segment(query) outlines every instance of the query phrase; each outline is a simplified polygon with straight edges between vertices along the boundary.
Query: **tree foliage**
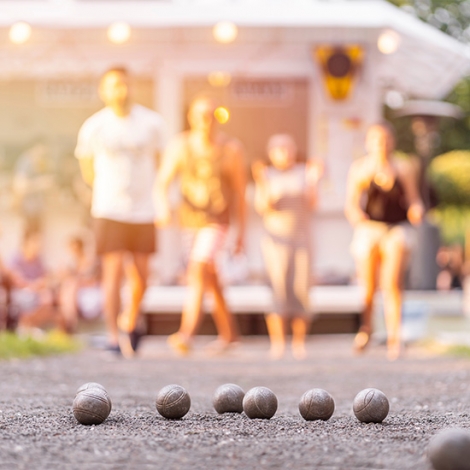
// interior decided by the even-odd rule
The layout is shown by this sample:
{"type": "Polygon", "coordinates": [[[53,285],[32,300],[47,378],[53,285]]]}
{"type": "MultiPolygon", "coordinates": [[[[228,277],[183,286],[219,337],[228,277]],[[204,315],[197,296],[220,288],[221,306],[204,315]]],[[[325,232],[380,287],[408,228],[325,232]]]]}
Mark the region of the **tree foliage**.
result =
{"type": "MultiPolygon", "coordinates": [[[[439,29],[445,33],[464,43],[470,44],[470,0],[388,0],[402,9],[439,29]]],[[[456,149],[470,149],[470,78],[463,78],[445,100],[461,107],[467,117],[460,120],[448,119],[441,119],[440,126],[440,140],[436,149],[437,154],[443,153],[456,149]]],[[[397,128],[398,142],[401,149],[409,152],[413,151],[413,140],[410,129],[409,119],[403,118],[396,120],[392,119],[397,128]]]]}
{"type": "Polygon", "coordinates": [[[470,42],[470,0],[389,0],[394,4],[415,16],[459,40],[466,43],[470,42]]]}
{"type": "Polygon", "coordinates": [[[470,151],[451,151],[433,159],[429,167],[429,178],[437,192],[439,200],[442,205],[455,205],[459,206],[466,205],[470,205],[470,151]]]}
{"type": "Polygon", "coordinates": [[[441,235],[445,243],[449,244],[456,243],[464,243],[465,235],[470,228],[470,151],[451,151],[433,159],[429,167],[429,178],[438,194],[438,197],[440,202],[439,206],[432,210],[431,216],[441,229],[441,235]]]}

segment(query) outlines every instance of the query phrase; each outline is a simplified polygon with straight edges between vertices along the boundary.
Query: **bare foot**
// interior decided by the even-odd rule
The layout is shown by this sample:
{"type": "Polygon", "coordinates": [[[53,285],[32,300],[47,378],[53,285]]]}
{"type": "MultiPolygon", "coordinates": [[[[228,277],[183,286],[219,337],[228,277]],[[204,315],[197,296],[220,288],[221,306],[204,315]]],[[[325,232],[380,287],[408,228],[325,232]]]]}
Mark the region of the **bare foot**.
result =
{"type": "Polygon", "coordinates": [[[205,351],[208,355],[213,356],[222,355],[228,352],[240,344],[238,340],[228,341],[219,338],[211,342],[205,347],[205,351]]]}
{"type": "Polygon", "coordinates": [[[282,346],[271,346],[269,353],[269,356],[271,360],[279,360],[283,357],[285,352],[285,348],[283,344],[282,346]]]}
{"type": "Polygon", "coordinates": [[[294,358],[295,359],[300,361],[306,359],[307,355],[307,352],[304,343],[298,344],[293,343],[292,346],[292,354],[294,358]]]}
{"type": "Polygon", "coordinates": [[[362,353],[370,342],[370,334],[364,331],[359,331],[354,338],[353,347],[355,353],[362,353]]]}
{"type": "Polygon", "coordinates": [[[189,354],[191,350],[190,344],[178,333],[176,333],[169,336],[167,340],[168,344],[177,355],[181,356],[185,356],[189,354]]]}
{"type": "Polygon", "coordinates": [[[402,351],[401,350],[401,345],[400,341],[388,341],[387,346],[387,358],[389,361],[393,361],[397,360],[400,356],[402,351]]]}
{"type": "Polygon", "coordinates": [[[135,352],[132,346],[130,339],[129,333],[122,331],[120,331],[118,337],[118,342],[119,348],[124,358],[129,359],[135,356],[135,352]]]}

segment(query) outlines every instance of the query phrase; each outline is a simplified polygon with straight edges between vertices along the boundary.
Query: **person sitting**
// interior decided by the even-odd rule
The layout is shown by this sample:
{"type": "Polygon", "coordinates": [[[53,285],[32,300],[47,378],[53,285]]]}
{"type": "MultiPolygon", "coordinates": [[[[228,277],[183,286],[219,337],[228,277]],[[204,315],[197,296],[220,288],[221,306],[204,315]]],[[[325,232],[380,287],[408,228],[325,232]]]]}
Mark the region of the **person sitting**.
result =
{"type": "Polygon", "coordinates": [[[72,332],[76,330],[78,322],[80,317],[87,320],[95,319],[102,313],[102,293],[100,287],[100,268],[98,260],[93,256],[89,255],[86,250],[84,240],[80,237],[75,236],[70,239],[68,245],[69,251],[71,255],[71,263],[65,269],[61,276],[59,296],[59,302],[62,314],[66,322],[68,331],[72,332]]]}
{"type": "Polygon", "coordinates": [[[27,230],[24,235],[20,251],[13,259],[9,267],[8,273],[12,286],[11,302],[19,311],[18,331],[30,332],[49,324],[54,325],[65,331],[65,325],[59,311],[56,309],[53,285],[40,256],[41,244],[41,234],[34,230],[27,230]]]}

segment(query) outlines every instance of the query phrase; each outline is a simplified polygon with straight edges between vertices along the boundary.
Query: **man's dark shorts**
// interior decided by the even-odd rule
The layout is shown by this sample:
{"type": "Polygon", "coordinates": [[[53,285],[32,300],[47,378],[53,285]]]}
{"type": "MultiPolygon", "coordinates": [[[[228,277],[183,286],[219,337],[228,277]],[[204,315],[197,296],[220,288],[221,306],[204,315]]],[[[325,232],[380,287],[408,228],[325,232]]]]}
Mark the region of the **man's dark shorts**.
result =
{"type": "Polygon", "coordinates": [[[156,252],[156,231],[153,223],[136,224],[120,222],[102,218],[94,219],[94,229],[96,244],[96,251],[98,255],[111,252],[122,251],[150,254],[156,252]]]}

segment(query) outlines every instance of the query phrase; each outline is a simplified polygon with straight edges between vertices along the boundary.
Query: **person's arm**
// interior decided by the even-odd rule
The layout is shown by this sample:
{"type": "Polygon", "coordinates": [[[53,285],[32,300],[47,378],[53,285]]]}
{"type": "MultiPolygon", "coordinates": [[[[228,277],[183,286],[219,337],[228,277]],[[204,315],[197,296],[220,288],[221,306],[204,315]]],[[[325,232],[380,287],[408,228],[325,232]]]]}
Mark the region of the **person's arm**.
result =
{"type": "Polygon", "coordinates": [[[165,150],[162,157],[162,162],[158,174],[156,182],[156,188],[155,192],[156,196],[157,212],[156,224],[159,226],[165,226],[169,224],[171,220],[171,214],[170,205],[168,197],[168,190],[171,183],[175,178],[179,170],[181,158],[182,158],[184,149],[183,146],[183,137],[179,136],[172,140],[165,150]]]}
{"type": "Polygon", "coordinates": [[[95,127],[93,117],[91,120],[87,120],[82,126],[78,135],[76,148],[74,153],[79,162],[80,169],[83,179],[88,186],[93,187],[95,175],[94,166],[94,154],[92,142],[94,130],[95,127]]]}
{"type": "Polygon", "coordinates": [[[229,144],[230,153],[229,158],[230,165],[229,172],[231,177],[233,192],[234,190],[234,198],[238,231],[235,246],[235,253],[239,253],[243,249],[246,223],[246,201],[245,197],[246,185],[246,179],[245,156],[244,150],[241,144],[237,142],[233,142],[229,144]]]}
{"type": "Polygon", "coordinates": [[[398,176],[403,185],[408,204],[407,216],[409,221],[414,225],[418,225],[422,222],[425,210],[424,205],[421,199],[418,186],[418,175],[415,167],[410,161],[401,160],[397,166],[398,176]]]}
{"type": "Polygon", "coordinates": [[[323,174],[324,168],[323,162],[320,160],[315,160],[311,159],[306,164],[306,190],[305,194],[309,208],[313,211],[316,207],[318,199],[318,183],[320,179],[323,174]]]}
{"type": "Polygon", "coordinates": [[[254,206],[256,211],[261,215],[264,215],[271,207],[268,187],[265,174],[266,169],[266,165],[261,161],[257,161],[252,164],[252,173],[255,184],[254,206]]]}
{"type": "Polygon", "coordinates": [[[95,175],[94,168],[94,161],[93,156],[80,157],[79,162],[80,168],[83,179],[88,186],[92,187],[93,185],[95,175]]]}
{"type": "Polygon", "coordinates": [[[347,177],[346,199],[344,212],[347,219],[353,227],[354,226],[362,221],[370,219],[363,210],[360,203],[362,194],[364,190],[364,185],[361,173],[361,161],[357,161],[352,164],[347,177]]]}

